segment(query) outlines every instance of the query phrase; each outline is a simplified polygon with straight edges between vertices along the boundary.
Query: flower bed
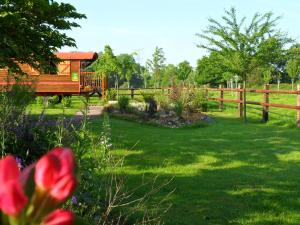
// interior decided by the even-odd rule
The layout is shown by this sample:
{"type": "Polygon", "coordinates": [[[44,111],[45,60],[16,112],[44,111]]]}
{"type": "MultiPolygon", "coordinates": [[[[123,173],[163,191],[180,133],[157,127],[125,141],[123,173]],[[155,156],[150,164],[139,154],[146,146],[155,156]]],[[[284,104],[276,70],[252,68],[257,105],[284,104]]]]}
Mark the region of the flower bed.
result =
{"type": "Polygon", "coordinates": [[[172,110],[167,110],[161,109],[157,111],[154,115],[149,115],[146,110],[145,103],[139,103],[135,102],[130,104],[125,113],[120,111],[116,102],[111,102],[105,106],[104,111],[108,112],[111,116],[122,119],[144,123],[156,125],[164,127],[173,128],[178,128],[188,126],[198,125],[200,124],[202,125],[206,123],[210,123],[214,121],[211,117],[201,112],[190,112],[184,111],[180,117],[172,110]]]}

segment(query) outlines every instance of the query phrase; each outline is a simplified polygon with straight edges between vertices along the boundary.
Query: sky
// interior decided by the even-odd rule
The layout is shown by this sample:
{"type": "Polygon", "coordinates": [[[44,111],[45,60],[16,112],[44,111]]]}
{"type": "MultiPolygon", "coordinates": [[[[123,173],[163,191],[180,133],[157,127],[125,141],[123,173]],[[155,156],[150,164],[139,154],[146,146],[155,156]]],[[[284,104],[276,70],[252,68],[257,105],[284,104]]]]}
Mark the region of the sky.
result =
{"type": "Polygon", "coordinates": [[[219,20],[224,14],[224,10],[233,6],[237,10],[239,17],[245,16],[250,19],[257,12],[263,13],[271,11],[277,16],[282,17],[278,24],[278,28],[285,32],[298,41],[300,40],[300,0],[61,0],[61,1],[70,3],[75,6],[78,12],[86,14],[87,19],[78,21],[81,26],[66,33],[75,39],[77,44],[77,48],[63,48],[62,51],[93,51],[98,52],[102,51],[105,45],[110,45],[116,54],[137,52],[139,56],[137,60],[143,63],[152,56],[156,46],[163,48],[167,63],[177,64],[182,61],[188,60],[194,67],[198,59],[207,54],[205,50],[197,48],[197,44],[200,40],[195,33],[200,33],[207,27],[209,17],[219,20]]]}

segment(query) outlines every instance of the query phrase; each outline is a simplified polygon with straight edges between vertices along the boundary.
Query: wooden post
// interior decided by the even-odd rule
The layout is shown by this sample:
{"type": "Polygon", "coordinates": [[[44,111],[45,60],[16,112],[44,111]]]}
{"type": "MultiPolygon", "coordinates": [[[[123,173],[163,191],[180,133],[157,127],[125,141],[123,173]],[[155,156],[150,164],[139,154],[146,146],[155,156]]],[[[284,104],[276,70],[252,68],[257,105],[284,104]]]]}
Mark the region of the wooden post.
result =
{"type": "Polygon", "coordinates": [[[90,95],[87,91],[85,94],[85,96],[86,102],[89,103],[90,101],[90,95]]]}
{"type": "Polygon", "coordinates": [[[106,97],[108,85],[108,80],[106,76],[105,75],[102,79],[101,88],[102,98],[105,99],[106,97]]]}
{"type": "Polygon", "coordinates": [[[239,91],[242,89],[242,85],[240,84],[238,85],[237,94],[237,100],[241,101],[238,103],[238,110],[239,118],[243,118],[243,91],[239,91]]]}
{"type": "Polygon", "coordinates": [[[134,90],[135,89],[131,88],[131,99],[134,99],[134,90]]]}
{"type": "MultiPolygon", "coordinates": [[[[297,126],[300,127],[300,109],[298,109],[297,112],[297,126]]],[[[300,94],[298,92],[297,96],[297,106],[300,107],[300,94]]],[[[300,90],[300,86],[298,83],[297,87],[297,91],[299,92],[300,90]]]]}
{"type": "MultiPolygon", "coordinates": [[[[263,107],[262,118],[262,122],[267,122],[269,119],[269,107],[264,105],[263,107]]],[[[269,101],[269,93],[266,93],[266,91],[263,95],[263,103],[267,103],[268,105],[269,101]]],[[[264,86],[264,90],[268,91],[269,89],[269,84],[267,84],[264,86]]]]}
{"type": "Polygon", "coordinates": [[[223,103],[224,96],[223,85],[219,85],[220,93],[220,100],[219,109],[222,111],[224,108],[224,101],[223,103]]]}

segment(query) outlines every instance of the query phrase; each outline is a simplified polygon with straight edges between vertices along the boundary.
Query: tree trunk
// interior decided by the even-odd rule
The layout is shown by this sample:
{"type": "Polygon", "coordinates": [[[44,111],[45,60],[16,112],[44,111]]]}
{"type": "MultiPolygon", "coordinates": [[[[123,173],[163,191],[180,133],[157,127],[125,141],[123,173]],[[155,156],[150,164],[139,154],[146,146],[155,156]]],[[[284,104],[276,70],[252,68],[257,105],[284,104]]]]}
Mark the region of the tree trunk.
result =
{"type": "Polygon", "coordinates": [[[244,108],[243,107],[244,111],[243,109],[244,114],[243,112],[244,116],[243,114],[245,124],[247,121],[247,105],[246,100],[247,102],[246,97],[246,80],[244,80],[244,84],[242,85],[244,85],[243,90],[244,88],[243,95],[243,106],[244,108]]]}
{"type": "Polygon", "coordinates": [[[278,92],[280,89],[280,79],[277,79],[278,88],[278,92]]]}
{"type": "Polygon", "coordinates": [[[294,91],[294,79],[293,78],[291,79],[292,83],[292,91],[294,91]]]}
{"type": "MultiPolygon", "coordinates": [[[[234,88],[234,84],[232,79],[230,82],[231,84],[231,89],[233,89],[234,88]]],[[[233,96],[233,91],[231,90],[231,96],[233,96]]]]}
{"type": "Polygon", "coordinates": [[[117,101],[119,98],[119,81],[117,76],[116,79],[116,83],[117,97],[117,101]]]}

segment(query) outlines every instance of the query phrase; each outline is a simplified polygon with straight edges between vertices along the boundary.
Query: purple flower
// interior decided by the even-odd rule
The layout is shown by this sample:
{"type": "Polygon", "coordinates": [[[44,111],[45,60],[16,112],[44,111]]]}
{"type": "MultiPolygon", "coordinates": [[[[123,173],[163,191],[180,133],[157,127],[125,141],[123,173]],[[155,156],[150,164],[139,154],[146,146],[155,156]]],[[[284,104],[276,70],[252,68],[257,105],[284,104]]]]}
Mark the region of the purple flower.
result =
{"type": "Polygon", "coordinates": [[[20,157],[16,157],[16,161],[20,171],[21,170],[24,168],[24,164],[22,158],[20,157]]]}
{"type": "Polygon", "coordinates": [[[78,204],[78,202],[76,196],[73,195],[71,199],[72,204],[74,205],[78,204]]]}

